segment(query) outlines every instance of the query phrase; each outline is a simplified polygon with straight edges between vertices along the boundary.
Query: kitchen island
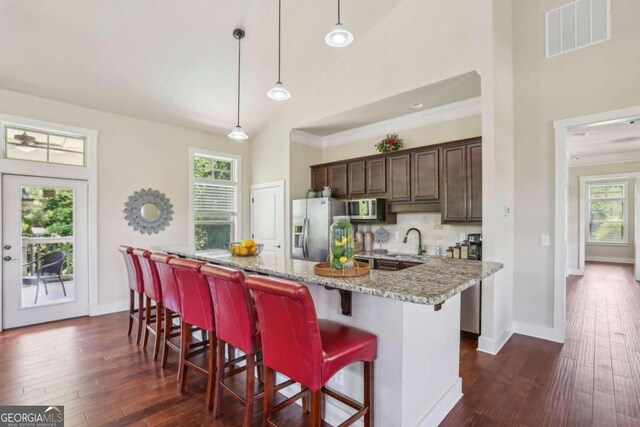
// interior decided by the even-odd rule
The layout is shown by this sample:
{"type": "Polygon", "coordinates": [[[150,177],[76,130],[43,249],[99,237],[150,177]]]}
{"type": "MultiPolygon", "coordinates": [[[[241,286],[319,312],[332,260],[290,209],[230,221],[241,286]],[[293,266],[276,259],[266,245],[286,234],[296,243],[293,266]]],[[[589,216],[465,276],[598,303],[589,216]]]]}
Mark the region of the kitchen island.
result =
{"type": "MultiPolygon", "coordinates": [[[[378,336],[378,356],[375,366],[375,426],[435,426],[442,420],[463,394],[459,374],[460,310],[460,292],[502,269],[501,263],[459,260],[436,257],[425,258],[420,265],[399,271],[373,271],[367,276],[355,278],[337,278],[316,276],[313,271],[314,262],[279,257],[269,254],[253,257],[234,257],[223,251],[198,252],[186,246],[162,246],[155,249],[180,256],[240,269],[250,273],[264,274],[308,284],[319,317],[333,320],[366,330],[378,336]],[[351,292],[351,316],[342,315],[340,294],[332,289],[351,292]]],[[[354,364],[335,375],[329,382],[329,386],[357,399],[362,399],[362,365],[354,364]]],[[[333,426],[348,418],[346,407],[328,398],[325,409],[325,420],[333,426]]]]}

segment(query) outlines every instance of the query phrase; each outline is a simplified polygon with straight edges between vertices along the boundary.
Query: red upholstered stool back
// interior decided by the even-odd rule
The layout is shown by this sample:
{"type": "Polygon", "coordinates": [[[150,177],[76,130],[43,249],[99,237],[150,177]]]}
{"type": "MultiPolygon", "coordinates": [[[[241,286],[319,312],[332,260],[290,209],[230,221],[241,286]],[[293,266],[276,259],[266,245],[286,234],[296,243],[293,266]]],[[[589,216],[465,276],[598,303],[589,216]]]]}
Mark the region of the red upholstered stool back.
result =
{"type": "Polygon", "coordinates": [[[180,296],[181,307],[180,311],[184,322],[193,325],[210,332],[214,332],[214,318],[212,302],[207,280],[200,272],[200,267],[205,264],[199,261],[176,258],[169,260],[169,265],[173,268],[180,296]]]}
{"type": "Polygon", "coordinates": [[[129,246],[121,245],[118,249],[123,255],[125,263],[127,269],[128,277],[129,287],[136,292],[141,293],[144,291],[143,285],[141,268],[137,257],[133,255],[133,248],[129,246]]]}
{"type": "Polygon", "coordinates": [[[169,264],[169,260],[174,258],[173,256],[161,253],[152,253],[150,257],[151,261],[155,264],[160,281],[160,285],[162,292],[162,305],[175,313],[181,313],[180,302],[180,297],[173,269],[169,264]]]}
{"type": "Polygon", "coordinates": [[[256,322],[257,318],[249,290],[244,283],[244,274],[240,271],[220,266],[204,265],[201,269],[201,273],[207,278],[213,302],[217,337],[247,354],[254,354],[260,347],[260,339],[257,333],[256,322]]]}
{"type": "Polygon", "coordinates": [[[133,250],[133,254],[138,260],[142,274],[143,287],[146,296],[157,302],[162,303],[162,293],[157,269],[155,263],[150,260],[151,251],[143,249],[137,248],[133,250]]]}
{"type": "Polygon", "coordinates": [[[310,387],[321,382],[322,345],[314,303],[306,286],[294,282],[262,276],[253,275],[247,277],[245,281],[247,287],[251,288],[259,320],[264,364],[273,369],[300,383],[310,387]]]}

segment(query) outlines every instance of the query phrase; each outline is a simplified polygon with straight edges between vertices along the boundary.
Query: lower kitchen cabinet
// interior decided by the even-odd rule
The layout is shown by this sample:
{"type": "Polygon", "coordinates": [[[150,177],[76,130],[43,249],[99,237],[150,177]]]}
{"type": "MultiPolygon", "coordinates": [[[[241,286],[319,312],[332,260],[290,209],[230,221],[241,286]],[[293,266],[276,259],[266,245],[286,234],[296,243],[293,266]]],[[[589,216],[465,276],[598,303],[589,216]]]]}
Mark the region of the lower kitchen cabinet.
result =
{"type": "Polygon", "coordinates": [[[396,271],[408,268],[422,264],[418,262],[398,261],[382,259],[375,259],[375,269],[379,270],[388,271],[396,271]]]}

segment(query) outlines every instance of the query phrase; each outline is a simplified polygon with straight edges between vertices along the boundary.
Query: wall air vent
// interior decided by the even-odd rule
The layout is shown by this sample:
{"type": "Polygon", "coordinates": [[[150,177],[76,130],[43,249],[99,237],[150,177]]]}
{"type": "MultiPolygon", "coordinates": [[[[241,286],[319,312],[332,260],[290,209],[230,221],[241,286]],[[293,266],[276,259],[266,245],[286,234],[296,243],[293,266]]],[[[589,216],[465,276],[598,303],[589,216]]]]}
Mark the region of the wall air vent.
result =
{"type": "Polygon", "coordinates": [[[610,39],[610,0],[577,0],[550,11],[546,12],[546,54],[547,58],[555,56],[610,39]]]}

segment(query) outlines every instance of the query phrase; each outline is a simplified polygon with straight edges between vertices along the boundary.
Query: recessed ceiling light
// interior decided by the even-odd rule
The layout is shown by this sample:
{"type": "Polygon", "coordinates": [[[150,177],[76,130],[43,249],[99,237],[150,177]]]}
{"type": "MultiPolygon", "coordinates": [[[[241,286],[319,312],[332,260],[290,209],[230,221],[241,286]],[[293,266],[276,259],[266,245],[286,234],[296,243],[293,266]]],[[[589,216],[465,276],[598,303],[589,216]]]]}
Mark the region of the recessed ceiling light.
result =
{"type": "Polygon", "coordinates": [[[414,109],[418,109],[423,107],[424,105],[423,103],[417,102],[410,105],[410,107],[414,109]]]}

